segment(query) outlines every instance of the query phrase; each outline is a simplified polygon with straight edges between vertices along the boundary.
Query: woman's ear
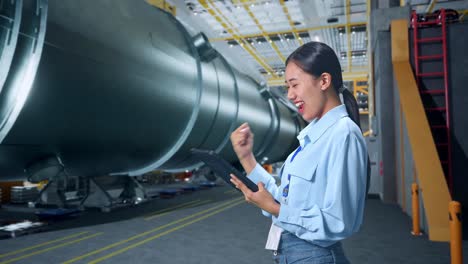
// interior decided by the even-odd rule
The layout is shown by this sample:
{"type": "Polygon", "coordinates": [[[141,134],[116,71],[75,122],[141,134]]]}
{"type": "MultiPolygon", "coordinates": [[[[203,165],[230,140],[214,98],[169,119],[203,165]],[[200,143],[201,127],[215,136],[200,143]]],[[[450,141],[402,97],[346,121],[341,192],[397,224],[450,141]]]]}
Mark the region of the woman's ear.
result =
{"type": "Polygon", "coordinates": [[[328,73],[323,73],[320,77],[321,80],[320,81],[321,90],[324,91],[326,91],[330,86],[331,88],[332,80],[332,76],[328,73]]]}

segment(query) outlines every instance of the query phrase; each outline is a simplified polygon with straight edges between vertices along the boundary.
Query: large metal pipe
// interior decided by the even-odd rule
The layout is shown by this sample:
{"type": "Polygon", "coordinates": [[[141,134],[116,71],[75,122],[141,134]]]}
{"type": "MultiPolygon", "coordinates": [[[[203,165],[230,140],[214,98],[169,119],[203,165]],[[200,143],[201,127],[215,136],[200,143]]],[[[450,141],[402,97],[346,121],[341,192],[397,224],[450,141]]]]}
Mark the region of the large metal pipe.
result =
{"type": "MultiPolygon", "coordinates": [[[[0,56],[0,77],[7,72],[7,78],[0,95],[0,179],[25,178],[24,167],[49,156],[58,157],[70,174],[88,176],[111,174],[139,175],[154,169],[182,170],[200,165],[190,157],[190,148],[214,149],[231,162],[236,159],[229,142],[230,132],[242,122],[249,122],[255,134],[254,152],[260,160],[279,161],[296,145],[296,136],[302,123],[295,114],[272,98],[266,89],[249,77],[232,68],[222,56],[213,50],[203,35],[192,37],[176,19],[169,14],[151,6],[144,1],[124,0],[101,1],[89,0],[64,0],[56,1],[37,0],[23,2],[20,32],[12,65],[3,64],[0,56]],[[10,109],[16,109],[17,115],[4,115],[10,109]]],[[[15,0],[16,6],[9,6],[2,11],[12,13],[23,1],[15,0]]]]}

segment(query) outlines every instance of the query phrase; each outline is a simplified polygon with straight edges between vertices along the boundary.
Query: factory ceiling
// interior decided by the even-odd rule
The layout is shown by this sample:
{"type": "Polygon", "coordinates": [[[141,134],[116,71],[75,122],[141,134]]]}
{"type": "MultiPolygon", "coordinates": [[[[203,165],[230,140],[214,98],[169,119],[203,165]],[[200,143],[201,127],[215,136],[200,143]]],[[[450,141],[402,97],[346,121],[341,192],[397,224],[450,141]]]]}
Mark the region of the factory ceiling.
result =
{"type": "MultiPolygon", "coordinates": [[[[209,38],[216,48],[222,46],[223,54],[236,59],[249,68],[260,73],[270,86],[280,85],[284,84],[284,62],[288,55],[302,44],[311,41],[318,41],[326,43],[335,50],[341,63],[345,79],[366,78],[369,70],[369,58],[368,45],[369,33],[367,29],[370,14],[369,7],[371,0],[184,0],[174,0],[177,7],[177,15],[186,25],[193,26],[187,19],[194,21],[209,38]]],[[[419,0],[405,1],[401,0],[401,4],[408,4],[419,13],[423,13],[441,8],[466,9],[467,1],[453,0],[419,0]]]]}

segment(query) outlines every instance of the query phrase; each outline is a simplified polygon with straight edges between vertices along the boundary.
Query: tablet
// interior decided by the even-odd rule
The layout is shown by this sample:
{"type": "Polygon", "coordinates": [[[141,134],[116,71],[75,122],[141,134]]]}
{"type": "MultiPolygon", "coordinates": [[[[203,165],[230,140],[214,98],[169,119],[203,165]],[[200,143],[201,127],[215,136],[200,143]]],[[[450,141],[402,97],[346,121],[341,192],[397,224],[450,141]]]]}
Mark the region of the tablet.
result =
{"type": "Polygon", "coordinates": [[[251,191],[255,192],[258,191],[258,186],[254,182],[249,179],[242,173],[221,157],[212,150],[192,149],[191,151],[194,157],[199,160],[203,162],[208,166],[220,177],[226,182],[232,186],[232,187],[237,189],[234,184],[230,181],[231,177],[230,174],[233,174],[248,187],[251,191]]]}

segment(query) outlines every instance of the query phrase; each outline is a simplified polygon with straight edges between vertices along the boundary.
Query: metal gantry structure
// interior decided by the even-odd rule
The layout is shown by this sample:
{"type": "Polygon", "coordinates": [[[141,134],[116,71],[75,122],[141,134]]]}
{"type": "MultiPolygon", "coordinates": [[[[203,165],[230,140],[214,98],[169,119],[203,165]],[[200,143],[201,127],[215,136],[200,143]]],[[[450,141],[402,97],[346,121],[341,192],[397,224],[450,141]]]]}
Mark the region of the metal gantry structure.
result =
{"type": "Polygon", "coordinates": [[[305,42],[314,41],[320,41],[328,44],[336,51],[344,70],[344,75],[349,81],[353,77],[367,77],[368,68],[367,47],[367,13],[369,1],[363,0],[329,1],[287,1],[283,0],[273,1],[259,0],[255,1],[247,0],[219,1],[209,0],[202,0],[198,1],[186,1],[194,15],[205,21],[213,31],[210,38],[210,42],[226,42],[232,50],[232,54],[237,54],[248,62],[253,64],[264,76],[270,86],[283,86],[284,60],[294,50],[305,42]],[[315,13],[314,17],[308,17],[304,14],[311,10],[315,13]]]}
{"type": "MultiPolygon", "coordinates": [[[[353,83],[367,80],[368,88],[368,110],[361,113],[368,114],[370,124],[374,113],[373,96],[374,98],[372,54],[369,43],[370,39],[370,26],[371,0],[329,0],[325,1],[313,0],[308,1],[294,0],[145,0],[155,5],[163,6],[169,12],[175,14],[172,4],[185,11],[191,20],[203,25],[203,30],[211,42],[217,47],[223,47],[227,58],[234,58],[240,62],[242,70],[252,73],[263,78],[268,86],[279,88],[284,86],[284,63],[287,56],[302,44],[311,41],[319,41],[328,44],[336,53],[340,61],[343,71],[343,80],[353,83]]],[[[421,14],[444,8],[451,8],[457,10],[460,14],[460,20],[464,19],[466,11],[462,0],[400,0],[400,6],[408,6],[417,13],[421,14]]]]}

